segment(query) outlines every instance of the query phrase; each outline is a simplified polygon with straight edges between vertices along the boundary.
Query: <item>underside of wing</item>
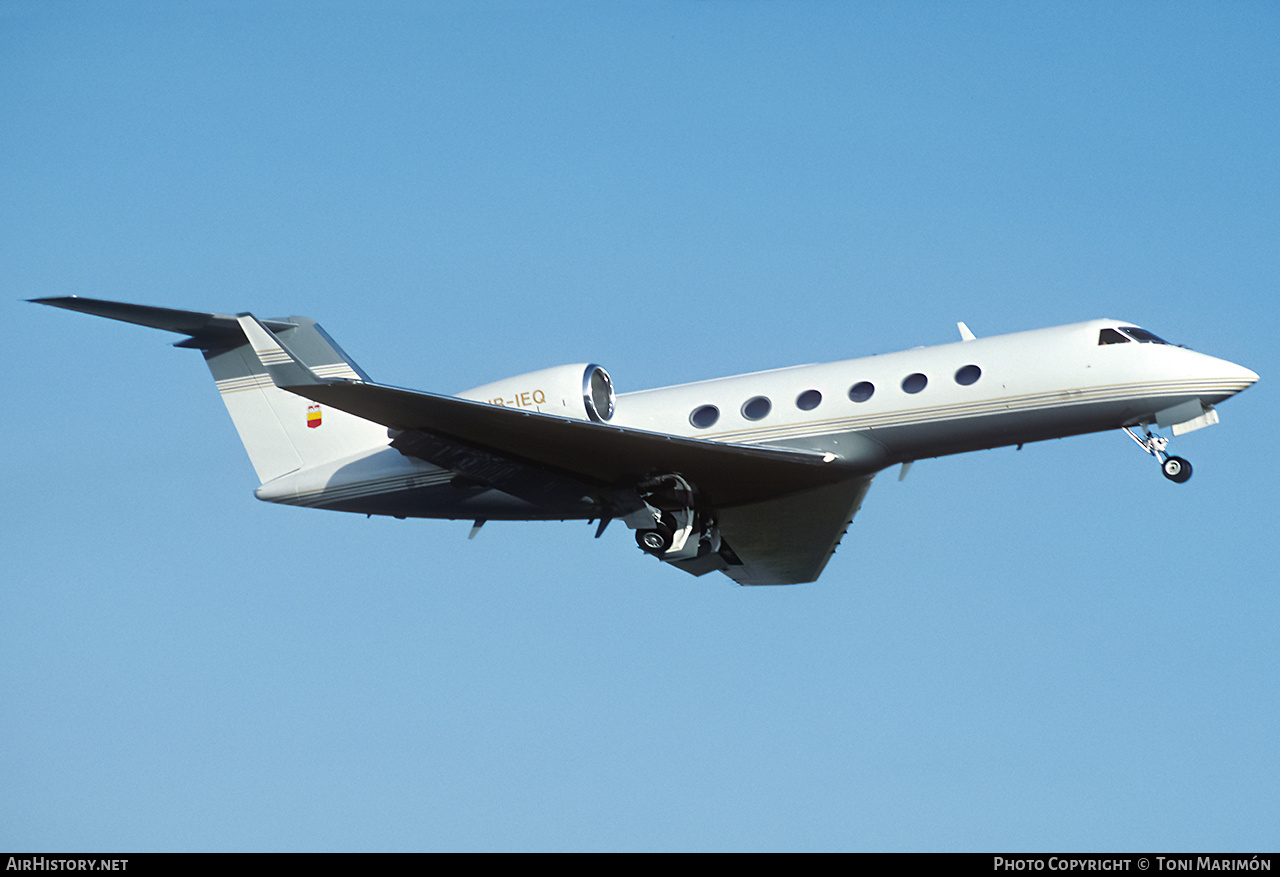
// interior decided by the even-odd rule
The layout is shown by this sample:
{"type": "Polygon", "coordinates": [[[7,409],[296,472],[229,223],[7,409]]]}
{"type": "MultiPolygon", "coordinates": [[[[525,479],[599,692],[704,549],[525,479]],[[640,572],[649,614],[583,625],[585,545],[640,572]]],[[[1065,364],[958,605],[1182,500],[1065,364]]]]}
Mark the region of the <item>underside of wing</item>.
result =
{"type": "Polygon", "coordinates": [[[863,501],[874,477],[869,475],[856,477],[839,483],[810,489],[776,499],[726,508],[719,511],[719,530],[729,550],[674,565],[696,575],[719,570],[742,585],[782,585],[812,582],[820,576],[863,501]]]}
{"type": "Polygon", "coordinates": [[[743,563],[724,572],[742,585],[787,584],[811,582],[817,579],[831,558],[871,485],[873,476],[867,475],[794,494],[774,500],[722,509],[719,522],[720,531],[743,563]]]}

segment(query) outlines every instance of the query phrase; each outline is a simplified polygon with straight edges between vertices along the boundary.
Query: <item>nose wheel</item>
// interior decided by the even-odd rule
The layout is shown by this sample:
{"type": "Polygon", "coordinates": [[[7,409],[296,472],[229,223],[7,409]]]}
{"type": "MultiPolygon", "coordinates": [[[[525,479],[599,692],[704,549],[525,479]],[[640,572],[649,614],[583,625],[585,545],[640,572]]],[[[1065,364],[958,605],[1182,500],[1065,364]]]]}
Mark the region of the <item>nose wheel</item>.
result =
{"type": "Polygon", "coordinates": [[[1160,462],[1163,475],[1175,483],[1185,483],[1192,476],[1192,466],[1188,461],[1180,457],[1164,453],[1170,439],[1152,433],[1149,428],[1144,428],[1144,437],[1139,437],[1130,427],[1124,427],[1124,431],[1141,447],[1160,462]]]}
{"type": "Polygon", "coordinates": [[[1175,456],[1169,456],[1162,462],[1162,471],[1165,477],[1176,483],[1184,483],[1192,476],[1192,465],[1185,459],[1175,456]]]}

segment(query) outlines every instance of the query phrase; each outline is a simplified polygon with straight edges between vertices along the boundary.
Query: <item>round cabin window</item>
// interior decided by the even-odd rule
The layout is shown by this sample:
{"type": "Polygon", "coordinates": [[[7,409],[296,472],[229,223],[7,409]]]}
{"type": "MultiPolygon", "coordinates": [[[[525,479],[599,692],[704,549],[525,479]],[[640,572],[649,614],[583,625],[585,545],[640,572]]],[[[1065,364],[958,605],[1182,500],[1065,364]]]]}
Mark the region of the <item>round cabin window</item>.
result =
{"type": "Polygon", "coordinates": [[[868,381],[862,381],[850,387],[849,394],[851,401],[859,403],[864,402],[870,399],[874,393],[875,389],[874,385],[868,381]]]}
{"type": "Polygon", "coordinates": [[[703,405],[694,410],[690,416],[690,421],[693,426],[702,429],[708,428],[716,423],[719,417],[719,411],[717,407],[713,405],[703,405]]]}
{"type": "Polygon", "coordinates": [[[903,391],[909,394],[916,394],[922,391],[926,387],[928,380],[924,374],[919,373],[915,373],[908,376],[903,380],[902,385],[903,391]]]}
{"type": "Polygon", "coordinates": [[[822,396],[820,392],[811,388],[799,395],[796,400],[796,406],[801,410],[807,411],[812,410],[818,406],[822,400],[822,396]]]}
{"type": "Polygon", "coordinates": [[[771,410],[771,403],[768,398],[761,396],[757,396],[747,401],[742,407],[741,412],[744,418],[748,420],[755,421],[761,420],[769,414],[771,410]]]}

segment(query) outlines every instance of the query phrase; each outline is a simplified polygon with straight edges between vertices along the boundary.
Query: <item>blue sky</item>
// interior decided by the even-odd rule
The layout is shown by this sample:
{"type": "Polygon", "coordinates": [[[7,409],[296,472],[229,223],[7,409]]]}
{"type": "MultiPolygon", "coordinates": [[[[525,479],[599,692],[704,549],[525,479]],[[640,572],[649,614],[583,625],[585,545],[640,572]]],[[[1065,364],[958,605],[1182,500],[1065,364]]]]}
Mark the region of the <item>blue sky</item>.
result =
{"type": "Polygon", "coordinates": [[[7,383],[0,622],[0,848],[43,850],[1085,850],[1274,850],[1280,840],[1280,731],[1274,443],[1280,174],[1280,12],[1274,4],[518,3],[0,3],[0,267],[7,296],[0,333],[7,383]],[[596,541],[586,524],[492,524],[468,543],[469,523],[383,520],[266,505],[200,358],[163,333],[32,306],[21,300],[66,293],[192,309],[315,317],[376,380],[448,393],[562,362],[602,362],[621,391],[955,340],[958,319],[982,336],[1109,315],[1256,370],[1261,383],[1222,408],[1222,425],[1177,439],[1196,476],[1176,487],[1120,432],[920,462],[902,484],[885,472],[818,584],[742,589],[720,576],[694,579],[641,555],[623,527],[596,541]]]}

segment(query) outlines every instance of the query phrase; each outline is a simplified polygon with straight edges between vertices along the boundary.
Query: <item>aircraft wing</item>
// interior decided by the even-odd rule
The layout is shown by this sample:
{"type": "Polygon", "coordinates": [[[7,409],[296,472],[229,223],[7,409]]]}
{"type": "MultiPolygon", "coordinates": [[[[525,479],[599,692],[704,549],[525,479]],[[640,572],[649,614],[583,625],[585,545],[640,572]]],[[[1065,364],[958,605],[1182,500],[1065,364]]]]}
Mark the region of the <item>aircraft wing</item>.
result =
{"type": "Polygon", "coordinates": [[[821,573],[870,485],[872,475],[843,466],[835,456],[810,451],[716,442],[568,418],[355,380],[320,379],[268,329],[250,315],[240,315],[240,324],[257,355],[278,387],[401,432],[394,446],[441,466],[494,474],[527,495],[543,490],[573,490],[575,482],[607,497],[611,491],[624,490],[653,475],[679,472],[715,510],[721,535],[730,550],[675,564],[696,576],[719,569],[743,584],[785,584],[812,581],[821,573]]]}
{"type": "Polygon", "coordinates": [[[720,557],[674,564],[696,575],[719,569],[741,584],[786,584],[813,581],[821,573],[870,486],[872,476],[853,472],[819,453],[707,441],[540,414],[478,402],[355,381],[322,381],[283,386],[291,392],[395,429],[425,433],[458,448],[499,457],[602,488],[633,483],[655,473],[678,472],[697,487],[717,511],[721,534],[739,563],[727,562],[720,557]]]}
{"type": "Polygon", "coordinates": [[[445,396],[350,380],[324,380],[313,383],[282,385],[283,389],[397,430],[421,431],[524,463],[533,464],[600,487],[632,482],[656,473],[681,472],[716,506],[755,502],[845,480],[851,473],[819,453],[713,442],[560,417],[445,396]]]}

